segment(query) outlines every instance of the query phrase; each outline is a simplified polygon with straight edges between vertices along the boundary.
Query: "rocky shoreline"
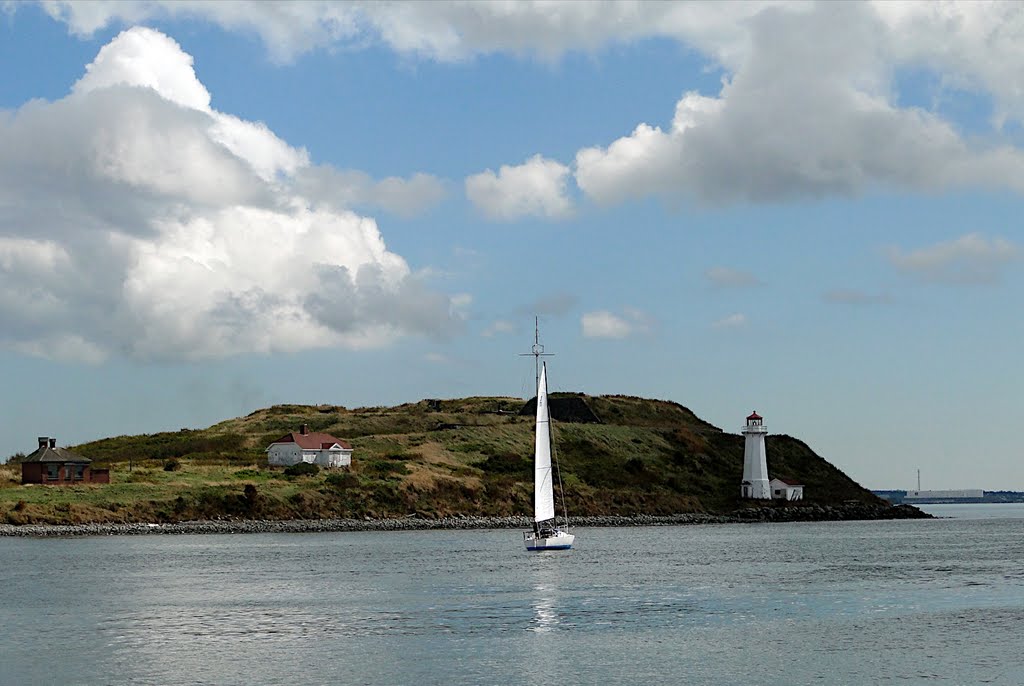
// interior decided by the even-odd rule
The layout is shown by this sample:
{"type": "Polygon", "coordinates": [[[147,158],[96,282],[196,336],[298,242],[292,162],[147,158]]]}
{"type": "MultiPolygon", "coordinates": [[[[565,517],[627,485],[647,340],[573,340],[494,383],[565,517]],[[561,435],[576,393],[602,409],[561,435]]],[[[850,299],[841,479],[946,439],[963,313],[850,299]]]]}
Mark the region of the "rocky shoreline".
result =
{"type": "MultiPolygon", "coordinates": [[[[248,520],[211,520],[159,524],[147,523],[93,523],[70,525],[27,524],[23,525],[0,524],[0,536],[41,537],[101,536],[108,535],[284,533],[496,529],[527,529],[533,525],[529,517],[494,517],[462,516],[433,519],[410,515],[403,518],[387,519],[248,520]]],[[[744,508],[727,515],[716,515],[695,513],[664,516],[650,515],[569,517],[570,526],[596,527],[670,526],[704,524],[841,521],[932,518],[929,514],[908,505],[893,506],[848,503],[833,506],[814,505],[783,507],[744,508]]]]}

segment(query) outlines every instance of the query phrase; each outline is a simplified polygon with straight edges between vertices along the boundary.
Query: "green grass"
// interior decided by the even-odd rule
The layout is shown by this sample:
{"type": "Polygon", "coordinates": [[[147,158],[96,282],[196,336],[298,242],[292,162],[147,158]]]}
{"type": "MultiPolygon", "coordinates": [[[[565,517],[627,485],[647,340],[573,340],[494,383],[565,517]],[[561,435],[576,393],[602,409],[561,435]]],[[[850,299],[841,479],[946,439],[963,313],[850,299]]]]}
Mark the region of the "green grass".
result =
{"type": "MultiPolygon", "coordinates": [[[[21,486],[18,466],[0,465],[0,522],[167,521],[215,517],[259,518],[401,516],[414,511],[432,517],[458,513],[501,516],[529,512],[532,498],[533,419],[515,414],[523,403],[515,399],[481,397],[412,403],[392,408],[278,405],[204,429],[102,439],[72,448],[111,470],[112,484],[65,487],[21,486]],[[286,477],[281,469],[265,466],[267,443],[303,424],[351,442],[355,450],[351,470],[324,470],[313,476],[286,477]],[[176,460],[181,468],[165,472],[166,461],[176,460]]],[[[720,432],[677,403],[621,396],[583,397],[602,424],[577,424],[554,421],[554,447],[572,514],[667,514],[692,511],[727,512],[746,505],[738,499],[743,449],[742,436],[720,432]]],[[[808,502],[827,503],[850,500],[879,501],[798,440],[787,436],[768,436],[767,443],[770,473],[803,481],[808,502]]]]}

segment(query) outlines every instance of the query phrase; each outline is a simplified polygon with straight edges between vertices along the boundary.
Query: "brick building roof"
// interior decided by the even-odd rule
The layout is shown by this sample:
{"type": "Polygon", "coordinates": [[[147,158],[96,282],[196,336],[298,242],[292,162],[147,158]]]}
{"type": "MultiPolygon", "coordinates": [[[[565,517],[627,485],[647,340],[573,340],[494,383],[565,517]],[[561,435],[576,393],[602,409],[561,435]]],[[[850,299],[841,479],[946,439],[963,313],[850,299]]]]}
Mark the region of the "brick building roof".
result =
{"type": "Polygon", "coordinates": [[[69,450],[61,447],[56,447],[56,439],[45,437],[40,437],[38,449],[22,459],[20,463],[66,463],[89,464],[91,460],[69,450]]]}

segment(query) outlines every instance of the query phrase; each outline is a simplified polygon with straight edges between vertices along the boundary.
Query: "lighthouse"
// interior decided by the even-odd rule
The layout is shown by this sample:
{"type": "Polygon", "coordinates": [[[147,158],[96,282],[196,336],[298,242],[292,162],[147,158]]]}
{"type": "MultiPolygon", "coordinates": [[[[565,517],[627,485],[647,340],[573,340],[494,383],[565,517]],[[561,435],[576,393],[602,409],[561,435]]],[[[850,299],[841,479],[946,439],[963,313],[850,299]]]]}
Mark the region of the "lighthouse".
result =
{"type": "Polygon", "coordinates": [[[754,411],[747,417],[745,426],[740,430],[745,438],[743,478],[741,486],[741,497],[755,499],[771,499],[771,491],[769,483],[766,458],[765,437],[767,430],[763,423],[763,418],[754,411]]]}

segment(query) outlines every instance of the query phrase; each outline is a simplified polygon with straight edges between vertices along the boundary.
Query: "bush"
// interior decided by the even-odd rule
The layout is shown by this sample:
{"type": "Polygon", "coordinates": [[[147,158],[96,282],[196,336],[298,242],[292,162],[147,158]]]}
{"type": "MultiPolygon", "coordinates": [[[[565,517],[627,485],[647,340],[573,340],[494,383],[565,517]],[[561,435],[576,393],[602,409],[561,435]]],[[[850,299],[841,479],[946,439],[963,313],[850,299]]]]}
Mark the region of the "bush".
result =
{"type": "Polygon", "coordinates": [[[174,458],[172,458],[165,461],[163,465],[163,470],[169,472],[173,471],[177,471],[181,469],[180,461],[174,458]]]}
{"type": "Polygon", "coordinates": [[[246,484],[243,490],[243,496],[246,507],[250,512],[254,511],[258,504],[259,496],[257,487],[252,484],[246,484]]]}
{"type": "Polygon", "coordinates": [[[325,478],[327,484],[339,490],[343,490],[358,485],[358,479],[352,474],[348,472],[333,472],[325,478]]]}
{"type": "Polygon", "coordinates": [[[507,474],[523,476],[525,478],[533,469],[533,464],[532,460],[528,460],[519,455],[509,452],[504,452],[490,455],[486,460],[479,464],[480,468],[491,474],[507,474]]]}
{"type": "Polygon", "coordinates": [[[361,463],[363,472],[368,475],[383,478],[394,476],[410,474],[405,462],[394,462],[383,460],[366,460],[361,463]]]}
{"type": "Polygon", "coordinates": [[[312,463],[301,462],[288,466],[284,471],[285,476],[310,476],[318,474],[320,470],[319,466],[312,463]]]}

